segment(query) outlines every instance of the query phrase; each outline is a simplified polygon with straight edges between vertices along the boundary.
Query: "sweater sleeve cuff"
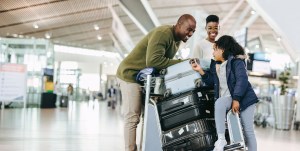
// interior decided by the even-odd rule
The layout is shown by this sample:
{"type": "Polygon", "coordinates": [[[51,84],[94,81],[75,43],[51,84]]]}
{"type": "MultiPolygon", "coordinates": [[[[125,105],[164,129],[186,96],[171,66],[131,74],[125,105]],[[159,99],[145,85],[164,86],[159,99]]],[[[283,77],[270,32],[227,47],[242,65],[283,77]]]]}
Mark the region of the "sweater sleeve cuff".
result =
{"type": "Polygon", "coordinates": [[[241,99],[241,97],[239,96],[233,96],[232,100],[233,98],[233,100],[237,100],[239,103],[241,99]]]}
{"type": "Polygon", "coordinates": [[[205,73],[204,75],[201,75],[202,79],[207,79],[208,78],[208,74],[205,73]]]}

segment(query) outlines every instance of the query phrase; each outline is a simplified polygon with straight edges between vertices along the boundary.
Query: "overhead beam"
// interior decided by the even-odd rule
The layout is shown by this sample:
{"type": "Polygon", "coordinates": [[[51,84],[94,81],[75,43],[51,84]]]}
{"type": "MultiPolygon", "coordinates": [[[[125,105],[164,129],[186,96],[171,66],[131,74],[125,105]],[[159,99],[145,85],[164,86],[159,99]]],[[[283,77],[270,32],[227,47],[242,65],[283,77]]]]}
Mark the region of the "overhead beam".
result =
{"type": "Polygon", "coordinates": [[[126,58],[125,57],[125,55],[123,51],[122,51],[120,46],[117,40],[113,34],[111,33],[109,33],[109,35],[113,41],[114,43],[114,47],[115,49],[122,59],[126,58]]]}
{"type": "Polygon", "coordinates": [[[220,24],[221,26],[225,24],[230,17],[234,14],[239,7],[243,4],[244,0],[239,0],[239,2],[232,8],[234,9],[231,9],[229,13],[222,19],[224,20],[221,20],[220,24]]]}
{"type": "MultiPolygon", "coordinates": [[[[148,11],[146,10],[144,4],[140,1],[142,0],[120,0],[119,3],[121,7],[125,12],[140,29],[144,34],[146,34],[151,30],[157,26],[155,25],[159,25],[159,23],[154,19],[153,21],[152,18],[156,18],[151,8],[152,7],[146,6],[148,10],[148,11]],[[148,12],[149,11],[151,15],[151,18],[148,12]]],[[[146,4],[144,1],[145,5],[149,5],[150,4],[146,4]]]]}
{"type": "Polygon", "coordinates": [[[248,20],[239,28],[242,29],[249,27],[256,21],[259,16],[259,15],[260,14],[256,13],[252,15],[248,18],[248,20]]]}
{"type": "Polygon", "coordinates": [[[231,27],[228,33],[233,33],[238,30],[238,28],[243,20],[245,19],[247,15],[250,11],[251,10],[251,6],[249,5],[247,5],[247,6],[239,16],[238,18],[231,27]]]}
{"type": "Polygon", "coordinates": [[[116,37],[127,50],[129,52],[133,49],[134,45],[132,40],[125,26],[115,11],[111,5],[107,6],[112,14],[112,19],[113,17],[112,24],[112,31],[116,37]]]}
{"type": "Polygon", "coordinates": [[[160,24],[160,23],[157,17],[151,7],[148,1],[149,0],[141,0],[141,2],[143,5],[149,16],[156,27],[161,25],[160,24]]]}

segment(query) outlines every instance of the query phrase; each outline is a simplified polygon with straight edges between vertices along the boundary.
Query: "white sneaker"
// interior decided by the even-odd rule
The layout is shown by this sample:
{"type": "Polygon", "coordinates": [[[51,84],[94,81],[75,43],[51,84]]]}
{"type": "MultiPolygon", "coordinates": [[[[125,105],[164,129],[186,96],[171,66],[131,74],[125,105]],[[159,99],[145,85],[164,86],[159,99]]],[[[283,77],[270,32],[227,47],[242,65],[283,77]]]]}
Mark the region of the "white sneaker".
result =
{"type": "Polygon", "coordinates": [[[222,139],[218,139],[215,143],[214,145],[215,147],[213,151],[224,151],[224,146],[227,145],[227,141],[222,139]]]}

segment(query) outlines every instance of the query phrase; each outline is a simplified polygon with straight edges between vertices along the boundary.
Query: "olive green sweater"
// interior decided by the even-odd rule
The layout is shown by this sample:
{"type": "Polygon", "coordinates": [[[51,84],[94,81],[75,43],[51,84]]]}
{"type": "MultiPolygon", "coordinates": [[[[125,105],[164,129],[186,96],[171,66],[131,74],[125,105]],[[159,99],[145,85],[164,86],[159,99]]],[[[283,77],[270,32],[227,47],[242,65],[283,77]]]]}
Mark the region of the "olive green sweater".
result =
{"type": "Polygon", "coordinates": [[[135,47],[130,53],[120,64],[117,71],[117,77],[125,81],[130,82],[136,82],[135,79],[136,76],[139,71],[147,67],[153,67],[159,70],[166,68],[174,64],[181,62],[181,60],[172,59],[175,55],[177,51],[180,44],[180,40],[175,39],[174,31],[173,27],[169,25],[164,25],[166,26],[161,26],[156,28],[148,33],[135,47]]]}

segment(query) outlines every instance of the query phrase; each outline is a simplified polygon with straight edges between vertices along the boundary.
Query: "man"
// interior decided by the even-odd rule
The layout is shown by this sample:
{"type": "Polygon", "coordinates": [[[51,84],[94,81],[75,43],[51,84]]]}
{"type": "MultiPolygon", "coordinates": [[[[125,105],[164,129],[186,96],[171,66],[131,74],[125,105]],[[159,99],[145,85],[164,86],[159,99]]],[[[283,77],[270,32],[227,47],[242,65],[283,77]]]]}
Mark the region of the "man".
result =
{"type": "Polygon", "coordinates": [[[140,86],[135,80],[137,73],[142,69],[149,67],[153,67],[159,70],[166,68],[177,63],[181,62],[181,60],[172,59],[175,55],[179,47],[181,41],[186,42],[193,34],[195,32],[196,24],[194,17],[188,14],[184,14],[179,18],[175,26],[167,25],[158,27],[149,32],[135,47],[131,52],[120,64],[117,71],[117,78],[120,88],[122,92],[124,121],[124,129],[125,145],[126,151],[137,151],[136,142],[136,129],[139,122],[142,108],[142,102],[144,98],[142,98],[142,91],[140,86]]]}
{"type": "Polygon", "coordinates": [[[108,89],[108,99],[109,103],[107,104],[110,104],[113,110],[114,108],[115,110],[115,104],[117,100],[116,99],[116,90],[112,85],[111,88],[108,89]]]}

